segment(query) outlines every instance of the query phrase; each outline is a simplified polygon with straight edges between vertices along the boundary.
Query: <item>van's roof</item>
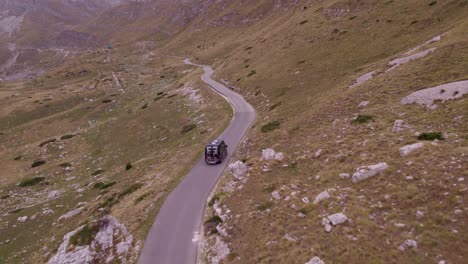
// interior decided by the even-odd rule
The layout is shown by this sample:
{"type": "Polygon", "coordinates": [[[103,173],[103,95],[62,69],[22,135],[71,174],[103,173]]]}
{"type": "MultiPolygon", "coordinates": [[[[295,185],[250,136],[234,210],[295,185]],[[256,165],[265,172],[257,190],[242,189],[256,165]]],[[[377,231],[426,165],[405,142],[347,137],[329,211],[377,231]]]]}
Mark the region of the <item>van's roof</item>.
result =
{"type": "Polygon", "coordinates": [[[216,146],[220,144],[223,140],[219,139],[215,139],[217,140],[213,140],[207,145],[216,145],[216,146]]]}

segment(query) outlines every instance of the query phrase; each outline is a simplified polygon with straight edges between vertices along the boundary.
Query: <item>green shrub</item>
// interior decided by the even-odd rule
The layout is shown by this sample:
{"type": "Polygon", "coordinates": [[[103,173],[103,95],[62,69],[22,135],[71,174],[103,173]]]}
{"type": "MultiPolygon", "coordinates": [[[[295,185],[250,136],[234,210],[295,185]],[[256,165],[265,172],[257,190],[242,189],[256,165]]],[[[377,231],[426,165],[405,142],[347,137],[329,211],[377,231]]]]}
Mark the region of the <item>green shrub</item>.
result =
{"type": "Polygon", "coordinates": [[[42,160],[37,160],[39,161],[35,161],[31,166],[31,168],[39,167],[40,166],[46,163],[46,161],[42,160]]]}
{"type": "Polygon", "coordinates": [[[125,170],[126,168],[127,171],[133,168],[132,164],[129,162],[126,164],[125,170]]]}
{"type": "Polygon", "coordinates": [[[143,200],[151,194],[149,191],[148,193],[146,193],[140,196],[136,199],[135,200],[135,204],[137,204],[143,200]]]}
{"type": "Polygon", "coordinates": [[[82,229],[72,236],[70,238],[70,243],[76,246],[81,246],[90,245],[99,230],[98,224],[96,223],[92,223],[85,225],[82,229]]]}
{"type": "Polygon", "coordinates": [[[113,101],[110,99],[105,99],[101,101],[103,102],[101,103],[109,103],[113,101]]]}
{"type": "Polygon", "coordinates": [[[38,146],[41,147],[42,147],[50,143],[56,142],[58,140],[54,138],[55,139],[51,139],[43,142],[38,146]]]}
{"type": "Polygon", "coordinates": [[[204,222],[207,223],[212,223],[219,224],[223,222],[222,220],[219,216],[215,215],[209,218],[209,219],[204,222]]]}
{"type": "Polygon", "coordinates": [[[278,121],[274,121],[269,123],[268,123],[264,125],[261,127],[261,131],[264,133],[272,131],[278,128],[279,128],[281,123],[278,121]]]}
{"type": "Polygon", "coordinates": [[[369,115],[358,115],[358,116],[350,122],[353,124],[361,124],[366,123],[373,120],[373,117],[369,115]]]}
{"type": "Polygon", "coordinates": [[[105,183],[101,182],[95,183],[93,187],[97,189],[103,190],[108,188],[116,184],[116,181],[112,181],[112,182],[105,183]]]}
{"type": "Polygon", "coordinates": [[[418,136],[418,140],[436,140],[444,140],[443,136],[441,132],[425,132],[427,133],[422,133],[418,136]]]}
{"type": "Polygon", "coordinates": [[[181,134],[183,134],[187,133],[196,128],[196,125],[194,124],[190,124],[185,126],[184,126],[181,131],[181,134]]]}
{"type": "Polygon", "coordinates": [[[253,70],[246,76],[248,77],[252,76],[256,74],[256,72],[257,71],[253,70]]]}
{"type": "Polygon", "coordinates": [[[132,193],[136,191],[142,187],[144,185],[141,183],[136,183],[132,185],[120,193],[119,193],[118,197],[120,198],[132,193]]]}
{"type": "Polygon", "coordinates": [[[23,159],[23,156],[18,156],[13,159],[16,161],[23,159]]]}
{"type": "Polygon", "coordinates": [[[71,134],[66,134],[68,135],[64,135],[59,139],[64,140],[71,139],[72,138],[76,136],[77,135],[71,134]]]}
{"type": "Polygon", "coordinates": [[[0,197],[0,200],[4,200],[10,198],[10,195],[6,194],[8,195],[4,195],[0,197]]]}
{"type": "Polygon", "coordinates": [[[23,181],[18,184],[18,186],[23,187],[33,186],[38,184],[44,180],[45,180],[45,177],[33,177],[35,178],[28,179],[23,181]]]}
{"type": "Polygon", "coordinates": [[[219,192],[221,193],[216,193],[210,200],[208,204],[209,207],[212,207],[215,203],[218,199],[218,201],[222,199],[227,194],[224,192],[219,192]]]}

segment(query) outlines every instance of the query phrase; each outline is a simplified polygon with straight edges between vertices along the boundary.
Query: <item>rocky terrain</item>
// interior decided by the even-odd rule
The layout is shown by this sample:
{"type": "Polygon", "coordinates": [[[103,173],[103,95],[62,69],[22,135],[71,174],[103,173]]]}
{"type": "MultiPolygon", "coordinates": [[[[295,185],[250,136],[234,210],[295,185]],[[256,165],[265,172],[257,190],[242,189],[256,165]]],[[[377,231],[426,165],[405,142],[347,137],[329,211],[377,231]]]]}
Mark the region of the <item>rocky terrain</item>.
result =
{"type": "Polygon", "coordinates": [[[227,105],[198,80],[200,72],[183,64],[182,59],[187,57],[198,63],[213,65],[216,78],[243,95],[257,110],[258,118],[208,201],[203,227],[196,240],[203,244],[201,263],[428,263],[463,263],[467,256],[466,194],[468,59],[468,3],[464,0],[432,1],[322,0],[273,0],[251,1],[238,0],[70,1],[21,1],[0,2],[0,159],[3,169],[0,175],[0,262],[11,263],[38,261],[45,263],[82,262],[135,263],[145,237],[161,203],[198,156],[201,146],[220,132],[230,117],[227,105]]]}

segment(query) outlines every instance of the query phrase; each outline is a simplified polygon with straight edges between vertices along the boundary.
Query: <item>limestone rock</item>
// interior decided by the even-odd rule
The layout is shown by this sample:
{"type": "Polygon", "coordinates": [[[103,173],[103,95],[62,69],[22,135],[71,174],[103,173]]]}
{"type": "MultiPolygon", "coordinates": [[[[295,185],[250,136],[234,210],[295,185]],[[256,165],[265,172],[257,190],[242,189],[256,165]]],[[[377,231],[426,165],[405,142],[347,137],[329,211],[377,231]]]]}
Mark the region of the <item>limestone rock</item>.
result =
{"type": "Polygon", "coordinates": [[[333,226],[334,226],[345,223],[348,219],[343,213],[337,213],[332,215],[331,215],[327,217],[330,221],[333,226]]]}
{"type": "Polygon", "coordinates": [[[307,262],[304,264],[325,264],[324,261],[322,261],[319,257],[315,256],[307,262]]]}
{"type": "Polygon", "coordinates": [[[407,145],[399,149],[400,156],[402,156],[403,157],[408,155],[415,150],[416,150],[423,147],[424,145],[424,143],[414,143],[416,144],[407,145]]]}
{"type": "Polygon", "coordinates": [[[228,167],[231,174],[235,179],[242,179],[245,174],[246,173],[248,168],[247,167],[242,161],[237,161],[235,162],[230,164],[229,167],[228,167]]]}
{"type": "Polygon", "coordinates": [[[395,120],[392,130],[392,132],[400,132],[404,131],[409,128],[409,124],[408,126],[404,120],[395,120]]]}
{"type": "Polygon", "coordinates": [[[261,160],[265,160],[266,161],[275,159],[275,151],[273,149],[267,148],[268,149],[263,149],[262,151],[262,155],[261,160]]]}
{"type": "Polygon", "coordinates": [[[316,196],[316,197],[313,202],[313,204],[316,204],[326,199],[329,199],[330,197],[330,193],[329,195],[328,191],[324,191],[322,192],[316,196]]]}
{"type": "Polygon", "coordinates": [[[352,175],[352,182],[355,183],[365,180],[378,174],[382,172],[388,168],[389,167],[386,163],[382,162],[374,165],[365,166],[358,168],[356,172],[352,175]]]}

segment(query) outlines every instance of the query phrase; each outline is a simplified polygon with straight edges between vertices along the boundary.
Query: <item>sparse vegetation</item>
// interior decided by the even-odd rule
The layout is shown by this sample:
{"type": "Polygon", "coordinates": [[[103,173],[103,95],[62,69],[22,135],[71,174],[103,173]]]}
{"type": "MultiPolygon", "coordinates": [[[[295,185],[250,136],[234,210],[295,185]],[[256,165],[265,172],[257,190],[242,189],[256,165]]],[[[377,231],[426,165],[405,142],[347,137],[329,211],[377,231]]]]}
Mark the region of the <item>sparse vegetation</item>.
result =
{"type": "Polygon", "coordinates": [[[24,159],[23,158],[23,156],[18,156],[13,159],[16,161],[24,159]]]}
{"type": "Polygon", "coordinates": [[[77,233],[70,237],[70,243],[75,246],[81,246],[90,245],[99,230],[99,225],[95,222],[94,222],[86,224],[81,230],[80,229],[77,233]]]}
{"type": "Polygon", "coordinates": [[[262,204],[257,206],[256,209],[260,211],[264,211],[273,207],[274,204],[271,202],[266,202],[262,204]]]}
{"type": "Polygon", "coordinates": [[[55,139],[51,139],[43,142],[38,146],[41,147],[42,147],[50,143],[56,142],[58,140],[54,138],[55,139]]]}
{"type": "Polygon", "coordinates": [[[141,183],[136,183],[134,184],[133,184],[129,187],[123,191],[119,193],[118,197],[121,198],[134,192],[141,188],[144,185],[141,183]]]}
{"type": "Polygon", "coordinates": [[[45,160],[38,160],[34,162],[33,162],[31,166],[33,168],[38,167],[47,163],[46,162],[45,160]]]}
{"type": "Polygon", "coordinates": [[[64,135],[59,139],[64,140],[71,139],[72,138],[76,136],[77,135],[71,134],[66,134],[68,135],[64,135]]]}
{"type": "Polygon", "coordinates": [[[98,169],[91,174],[93,176],[95,176],[101,174],[105,172],[106,171],[102,169],[98,169]]]}
{"type": "Polygon", "coordinates": [[[373,120],[373,117],[369,115],[359,115],[350,122],[353,124],[360,124],[367,123],[373,120]]]}
{"type": "Polygon", "coordinates": [[[45,180],[45,177],[33,177],[35,178],[27,179],[19,183],[18,186],[23,187],[27,187],[34,186],[45,180]]]}
{"type": "Polygon", "coordinates": [[[197,127],[198,126],[194,124],[190,124],[185,126],[184,126],[181,131],[181,134],[185,134],[189,132],[197,127]]]}
{"type": "Polygon", "coordinates": [[[225,192],[220,192],[213,195],[213,196],[208,203],[209,208],[210,207],[214,207],[212,206],[214,205],[216,201],[221,201],[226,194],[225,192]]]}
{"type": "Polygon", "coordinates": [[[102,190],[106,189],[116,184],[116,181],[112,181],[107,183],[101,182],[95,183],[93,187],[97,189],[102,190]]]}
{"type": "Polygon", "coordinates": [[[133,165],[129,162],[128,162],[125,167],[126,171],[127,171],[133,168],[133,165]]]}
{"type": "Polygon", "coordinates": [[[418,140],[436,140],[443,140],[443,134],[440,132],[424,132],[426,133],[421,133],[418,137],[417,136],[418,140]]]}
{"type": "Polygon", "coordinates": [[[281,124],[279,121],[273,121],[271,122],[266,124],[261,127],[261,131],[264,133],[266,133],[274,130],[279,128],[281,124]]]}

